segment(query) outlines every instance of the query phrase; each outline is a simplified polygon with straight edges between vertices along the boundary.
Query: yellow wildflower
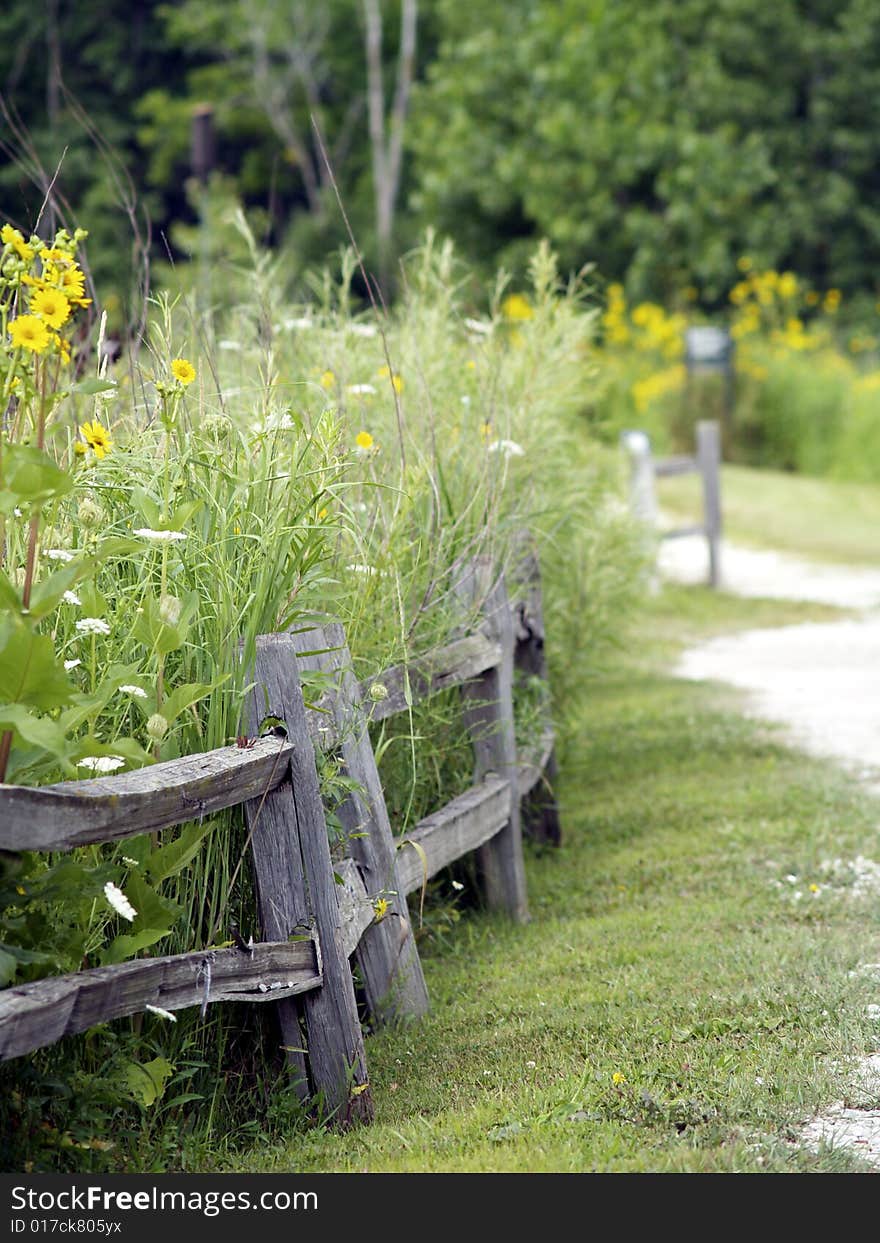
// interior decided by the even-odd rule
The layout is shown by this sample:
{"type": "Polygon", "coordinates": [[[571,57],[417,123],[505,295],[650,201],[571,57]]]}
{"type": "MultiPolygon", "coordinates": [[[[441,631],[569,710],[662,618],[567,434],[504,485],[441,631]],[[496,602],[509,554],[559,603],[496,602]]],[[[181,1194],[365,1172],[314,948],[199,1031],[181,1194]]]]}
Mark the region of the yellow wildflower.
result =
{"type": "Polygon", "coordinates": [[[363,452],[367,452],[373,447],[374,443],[373,437],[369,432],[362,430],[356,436],[355,441],[357,448],[363,452]]]}
{"type": "Polygon", "coordinates": [[[524,321],[533,318],[534,310],[526,297],[518,293],[513,293],[503,300],[501,307],[502,313],[506,319],[513,321],[524,321]]]}
{"type": "Polygon", "coordinates": [[[386,365],[379,369],[377,373],[378,377],[386,379],[390,378],[394,389],[396,393],[401,394],[403,387],[403,381],[399,374],[391,372],[389,367],[386,365]]]}
{"type": "Polygon", "coordinates": [[[390,904],[387,899],[380,897],[374,900],[373,905],[375,919],[378,924],[385,916],[390,908],[390,904]]]}
{"type": "Polygon", "coordinates": [[[828,313],[834,314],[839,307],[842,297],[841,292],[837,289],[829,289],[825,295],[823,303],[823,309],[828,313]]]}
{"type": "Polygon", "coordinates": [[[480,427],[480,435],[483,441],[487,441],[491,438],[493,431],[493,426],[491,421],[484,421],[480,427]]]}
{"type": "Polygon", "coordinates": [[[742,256],[737,259],[737,268],[743,273],[750,271],[753,265],[752,260],[747,254],[742,256]]]}
{"type": "Polygon", "coordinates": [[[625,1075],[618,1071],[613,1073],[612,1078],[612,1083],[616,1086],[626,1083],[626,1079],[625,1075]]]}
{"type": "Polygon", "coordinates": [[[185,358],[177,358],[172,361],[171,366],[171,371],[174,377],[181,385],[186,386],[190,384],[196,377],[196,371],[192,364],[185,358]]]}
{"type": "Polygon", "coordinates": [[[324,389],[329,390],[333,388],[336,382],[336,378],[334,372],[328,369],[323,372],[320,378],[320,384],[324,389]]]}
{"type": "Polygon", "coordinates": [[[7,222],[0,230],[0,240],[6,245],[11,245],[22,260],[29,263],[33,258],[35,253],[33,247],[24,241],[22,234],[7,222]]]}
{"type": "Polygon", "coordinates": [[[69,302],[65,295],[59,291],[44,288],[38,290],[31,296],[29,305],[31,313],[38,316],[50,327],[56,329],[61,327],[70,317],[71,311],[69,302]]]}
{"type": "Polygon", "coordinates": [[[50,336],[45,324],[36,315],[19,315],[9,326],[9,331],[14,347],[27,349],[35,354],[42,354],[50,344],[50,336]]]}
{"type": "MultiPolygon", "coordinates": [[[[108,432],[96,418],[95,420],[80,425],[80,432],[87,446],[92,449],[99,461],[112,449],[112,442],[108,432]]],[[[76,447],[78,453],[84,452],[76,447]]]]}

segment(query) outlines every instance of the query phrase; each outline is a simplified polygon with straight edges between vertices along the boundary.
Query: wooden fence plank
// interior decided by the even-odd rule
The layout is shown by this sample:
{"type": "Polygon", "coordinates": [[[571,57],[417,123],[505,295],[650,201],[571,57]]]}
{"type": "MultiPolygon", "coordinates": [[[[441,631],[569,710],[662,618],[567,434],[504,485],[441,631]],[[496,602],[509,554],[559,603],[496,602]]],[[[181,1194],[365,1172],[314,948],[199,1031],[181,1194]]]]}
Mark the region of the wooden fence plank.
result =
{"type": "MultiPolygon", "coordinates": [[[[276,929],[280,939],[310,927],[317,932],[324,986],[305,995],[303,1005],[308,1043],[308,1072],[313,1091],[323,1098],[337,1124],[371,1120],[373,1112],[363,1042],[350,968],[342,941],[337,894],[321,797],[299,680],[294,639],[288,635],[266,635],[258,638],[249,709],[252,734],[268,712],[284,721],[292,747],[287,781],[262,800],[254,800],[245,807],[251,829],[260,911],[264,926],[276,929]]],[[[288,1028],[298,1047],[298,1022],[281,1007],[285,1040],[288,1028]]]]}
{"type": "Polygon", "coordinates": [[[475,559],[466,567],[454,590],[466,607],[479,609],[483,617],[481,629],[490,639],[500,644],[503,655],[501,664],[462,685],[464,718],[472,737],[475,759],[475,783],[490,774],[500,777],[509,785],[509,808],[506,826],[477,851],[478,866],[482,876],[486,901],[490,909],[505,910],[514,920],[525,921],[529,919],[522,848],[512,694],[515,635],[509,600],[503,578],[496,578],[491,559],[483,557],[475,559]]]}
{"type": "Polygon", "coordinates": [[[709,552],[708,584],[717,589],[721,578],[720,551],[721,529],[720,475],[721,451],[721,431],[719,422],[714,420],[702,420],[697,423],[696,433],[697,447],[697,459],[702,480],[704,504],[704,526],[709,552]]]}
{"type": "Polygon", "coordinates": [[[171,1011],[220,1001],[241,1000],[260,1002],[319,988],[322,982],[316,945],[310,936],[299,941],[254,945],[250,952],[236,948],[203,950],[184,954],[122,963],[16,986],[0,991],[0,1058],[8,1059],[48,1045],[101,1023],[143,1011],[148,1004],[171,1011]]]}
{"type": "Polygon", "coordinates": [[[442,690],[458,685],[501,663],[502,655],[500,646],[483,634],[476,633],[462,638],[412,661],[408,666],[400,665],[389,668],[380,674],[361,683],[361,696],[370,706],[370,721],[377,722],[407,709],[406,680],[408,675],[411,702],[415,704],[442,690]],[[378,682],[387,692],[386,698],[371,703],[371,690],[378,682]]]}
{"type": "Polygon", "coordinates": [[[517,536],[510,575],[512,593],[515,599],[515,634],[514,667],[517,678],[539,680],[542,713],[544,723],[541,735],[536,739],[537,775],[524,792],[524,767],[521,760],[519,783],[523,832],[538,841],[559,845],[561,841],[561,826],[554,791],[558,776],[558,769],[553,741],[553,732],[545,639],[542,589],[537,547],[531,532],[521,531],[517,536]],[[546,744],[548,733],[550,738],[549,751],[546,744]]]}
{"type": "Polygon", "coordinates": [[[500,777],[488,777],[422,820],[400,840],[398,864],[399,883],[403,892],[412,893],[443,868],[486,843],[506,826],[509,818],[510,796],[509,783],[500,777]]]}
{"type": "Polygon", "coordinates": [[[0,786],[0,850],[63,851],[79,846],[119,840],[148,831],[155,831],[200,818],[260,795],[281,781],[286,769],[286,754],[278,761],[279,741],[271,738],[257,741],[251,749],[230,746],[116,775],[39,787],[0,786]]]}
{"type": "Polygon", "coordinates": [[[353,670],[343,628],[336,623],[322,629],[291,636],[301,653],[301,668],[329,673],[335,682],[332,704],[334,730],[346,774],[361,788],[351,792],[335,811],[350,838],[349,853],[358,865],[369,897],[384,898],[390,905],[383,918],[367,927],[356,951],[368,1007],[375,1021],[382,1022],[423,1015],[428,1007],[428,997],[404,894],[399,883],[395,845],[369,735],[365,708],[353,670]]]}

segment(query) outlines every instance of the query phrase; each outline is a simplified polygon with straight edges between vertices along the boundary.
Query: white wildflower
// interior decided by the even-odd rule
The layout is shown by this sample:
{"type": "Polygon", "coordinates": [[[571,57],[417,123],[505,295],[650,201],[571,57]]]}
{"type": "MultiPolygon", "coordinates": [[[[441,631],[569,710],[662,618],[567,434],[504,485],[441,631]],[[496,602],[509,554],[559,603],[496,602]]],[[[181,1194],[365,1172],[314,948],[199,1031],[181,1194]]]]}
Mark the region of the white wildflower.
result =
{"type": "Polygon", "coordinates": [[[218,348],[223,351],[236,352],[240,352],[242,348],[241,344],[237,341],[232,339],[221,339],[218,343],[218,348]]]}
{"type": "Polygon", "coordinates": [[[123,757],[115,755],[84,757],[77,762],[77,767],[85,768],[101,774],[105,774],[113,772],[124,766],[126,761],[123,757]]]}
{"type": "Polygon", "coordinates": [[[176,541],[182,541],[187,538],[186,534],[178,531],[164,530],[155,530],[148,528],[141,528],[134,530],[133,534],[151,541],[168,543],[176,541]]]}
{"type": "Polygon", "coordinates": [[[80,606],[82,602],[80,598],[72,590],[68,590],[63,593],[62,600],[66,603],[73,605],[80,606]]]}
{"type": "Polygon", "coordinates": [[[79,659],[64,660],[64,667],[65,671],[70,671],[77,667],[81,664],[81,660],[79,659]]]}
{"type": "Polygon", "coordinates": [[[50,549],[45,551],[43,555],[48,559],[64,562],[72,562],[75,558],[75,554],[67,550],[61,549],[50,549]]]}
{"type": "Polygon", "coordinates": [[[13,511],[15,517],[20,518],[22,517],[22,510],[16,506],[13,511]]]}
{"type": "Polygon", "coordinates": [[[283,320],[283,327],[287,330],[295,329],[298,330],[308,330],[315,327],[314,320],[308,317],[296,317],[283,320]]]}
{"type": "Polygon", "coordinates": [[[164,1008],[146,1003],[145,1010],[154,1014],[171,1022],[177,1022],[176,1015],[164,1008]]]}
{"type": "Polygon", "coordinates": [[[104,894],[111,907],[120,915],[129,921],[133,921],[136,916],[137,912],[125,895],[111,880],[104,885],[104,894]]]}
{"type": "Polygon", "coordinates": [[[125,864],[130,867],[139,867],[140,865],[139,861],[135,859],[128,856],[122,856],[121,861],[125,864]]]}
{"type": "Polygon", "coordinates": [[[505,439],[492,442],[488,447],[488,452],[502,452],[506,458],[513,456],[521,457],[525,455],[525,451],[522,446],[516,442],[505,439]]]}
{"type": "Polygon", "coordinates": [[[349,563],[346,568],[350,571],[363,574],[370,576],[377,574],[378,572],[375,567],[359,563],[349,563]]]}
{"type": "Polygon", "coordinates": [[[147,699],[147,692],[139,686],[131,684],[132,685],[122,685],[118,688],[120,692],[133,696],[140,699],[147,699]]]}
{"type": "Polygon", "coordinates": [[[97,618],[87,617],[79,620],[75,623],[75,627],[78,632],[83,634],[102,635],[109,635],[111,632],[111,628],[107,622],[102,619],[97,618]]]}
{"type": "Polygon", "coordinates": [[[880,1020],[880,1005],[876,1004],[869,1004],[866,1008],[866,1013],[868,1017],[876,1021],[880,1020]]]}
{"type": "Polygon", "coordinates": [[[527,1068],[533,1069],[536,1068],[536,1061],[532,1060],[528,1060],[526,1063],[527,1068]]]}
{"type": "Polygon", "coordinates": [[[464,889],[463,883],[453,880],[451,883],[453,890],[460,891],[464,889]]]}
{"type": "Polygon", "coordinates": [[[347,386],[346,391],[353,395],[371,395],[376,393],[376,388],[372,385],[368,383],[356,384],[347,386]]]}
{"type": "Polygon", "coordinates": [[[493,326],[491,322],[479,320],[471,318],[465,318],[464,323],[465,327],[471,332],[480,335],[486,335],[491,333],[493,326]]]}
{"type": "Polygon", "coordinates": [[[349,328],[352,334],[366,338],[371,338],[377,336],[378,329],[375,325],[367,323],[350,323],[349,328]]]}
{"type": "Polygon", "coordinates": [[[460,399],[461,404],[465,406],[469,406],[471,402],[471,397],[468,395],[462,395],[460,399]]]}

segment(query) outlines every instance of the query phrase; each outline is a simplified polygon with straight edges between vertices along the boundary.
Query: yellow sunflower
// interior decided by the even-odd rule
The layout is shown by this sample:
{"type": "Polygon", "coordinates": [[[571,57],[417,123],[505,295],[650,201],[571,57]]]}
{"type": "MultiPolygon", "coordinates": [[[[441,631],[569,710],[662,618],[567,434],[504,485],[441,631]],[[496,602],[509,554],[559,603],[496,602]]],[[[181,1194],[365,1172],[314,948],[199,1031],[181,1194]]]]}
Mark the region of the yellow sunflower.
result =
{"type": "Polygon", "coordinates": [[[172,361],[171,366],[171,370],[174,377],[181,385],[186,386],[190,384],[196,377],[196,371],[192,364],[185,358],[179,358],[172,361]]]}
{"type": "Polygon", "coordinates": [[[50,336],[46,325],[36,315],[20,315],[9,324],[9,331],[14,347],[27,349],[35,354],[42,354],[50,344],[50,336]]]}
{"type": "Polygon", "coordinates": [[[51,328],[58,329],[70,318],[71,312],[70,303],[64,294],[56,290],[44,288],[36,290],[31,297],[29,305],[31,313],[39,317],[51,328]]]}
{"type": "MultiPolygon", "coordinates": [[[[112,441],[109,433],[97,419],[80,425],[80,432],[87,447],[91,449],[99,460],[103,459],[112,449],[112,441]]],[[[79,447],[75,445],[76,452],[83,452],[79,447]]]]}

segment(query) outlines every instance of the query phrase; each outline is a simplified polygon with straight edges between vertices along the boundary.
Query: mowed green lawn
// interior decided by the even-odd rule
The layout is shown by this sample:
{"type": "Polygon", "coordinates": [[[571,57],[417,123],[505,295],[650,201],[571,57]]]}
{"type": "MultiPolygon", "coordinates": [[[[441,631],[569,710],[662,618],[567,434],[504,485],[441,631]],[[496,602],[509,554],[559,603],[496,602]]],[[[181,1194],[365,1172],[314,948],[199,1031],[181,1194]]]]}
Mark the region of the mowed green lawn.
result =
{"type": "MultiPolygon", "coordinates": [[[[830,561],[880,566],[880,487],[731,465],[722,467],[721,489],[725,535],[738,541],[830,561]]],[[[674,520],[698,521],[702,503],[700,479],[695,473],[658,479],[657,494],[662,509],[674,520]]]]}
{"type": "Polygon", "coordinates": [[[470,908],[451,927],[447,915],[463,897],[445,881],[427,914],[422,951],[433,1011],[417,1025],[367,1036],[367,1053],[378,1120],[346,1134],[298,1127],[281,1143],[216,1155],[210,1168],[246,1171],[754,1171],[849,1171],[864,1168],[857,1157],[841,1150],[810,1151],[799,1142],[799,1127],[814,1113],[847,1095],[854,1060],[876,1047],[877,1026],[866,1006],[880,1001],[880,983],[854,971],[861,963],[880,960],[880,904],[875,893],[859,898],[845,864],[859,856],[880,857],[876,841],[878,806],[834,769],[789,750],[767,729],[741,719],[731,693],[675,679],[664,670],[679,640],[751,624],[779,624],[833,615],[833,610],[769,601],[740,601],[699,588],[674,588],[650,601],[627,658],[567,689],[560,744],[563,847],[526,853],[532,922],[520,927],[470,908]],[[821,865],[830,858],[843,863],[834,882],[821,865]]]}

